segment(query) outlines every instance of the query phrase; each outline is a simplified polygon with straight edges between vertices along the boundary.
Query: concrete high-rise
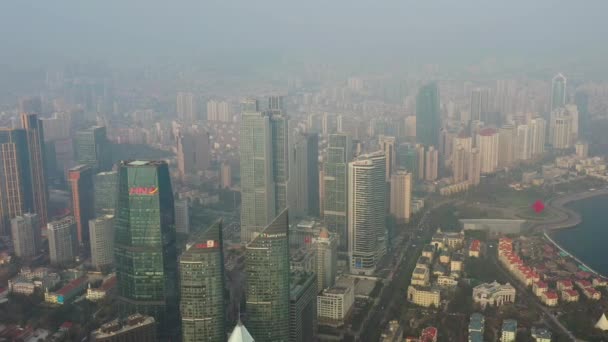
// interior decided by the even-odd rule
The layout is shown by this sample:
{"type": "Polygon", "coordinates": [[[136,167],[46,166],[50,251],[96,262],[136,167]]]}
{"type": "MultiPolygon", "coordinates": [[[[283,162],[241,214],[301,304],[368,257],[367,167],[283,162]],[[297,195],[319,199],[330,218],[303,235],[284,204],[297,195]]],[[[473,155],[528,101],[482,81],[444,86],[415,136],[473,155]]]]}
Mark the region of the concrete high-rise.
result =
{"type": "Polygon", "coordinates": [[[287,207],[287,185],[289,172],[288,165],[288,121],[286,116],[279,112],[260,112],[256,99],[248,99],[242,105],[243,109],[241,123],[240,142],[241,190],[241,242],[251,241],[254,237],[254,233],[259,232],[274,218],[276,213],[287,207]]]}
{"type": "Polygon", "coordinates": [[[478,132],[477,137],[477,146],[479,150],[481,161],[481,173],[487,174],[488,173],[492,173],[496,171],[498,164],[499,142],[499,138],[498,133],[495,129],[491,128],[484,128],[478,132]]]}
{"type": "Polygon", "coordinates": [[[418,173],[418,156],[417,151],[415,145],[408,143],[402,143],[397,146],[396,153],[397,151],[397,167],[404,169],[408,171],[413,175],[414,179],[418,179],[417,175],[418,173]]]}
{"type": "Polygon", "coordinates": [[[73,216],[66,216],[66,217],[52,221],[47,224],[47,233],[49,245],[50,257],[50,261],[53,266],[67,266],[74,262],[74,258],[76,254],[77,245],[76,228],[75,222],[73,216]]]}
{"type": "Polygon", "coordinates": [[[91,257],[91,261],[94,267],[99,268],[112,265],[114,261],[114,215],[102,215],[90,220],[88,225],[89,229],[91,257]]]}
{"type": "Polygon", "coordinates": [[[516,151],[515,155],[518,160],[527,160],[531,159],[532,155],[532,149],[533,139],[531,130],[529,125],[518,125],[516,133],[516,151]]]}
{"type": "Polygon", "coordinates": [[[417,172],[418,176],[418,180],[424,180],[426,176],[425,171],[426,167],[425,158],[425,149],[424,145],[420,144],[416,144],[417,158],[417,165],[418,169],[417,172]]]}
{"type": "Polygon", "coordinates": [[[411,214],[412,179],[412,174],[404,170],[398,170],[391,175],[390,186],[390,212],[398,222],[405,222],[409,221],[411,214]]]}
{"type": "Polygon", "coordinates": [[[289,328],[289,342],[302,342],[315,341],[317,333],[317,285],[315,273],[309,272],[297,271],[291,274],[290,281],[290,297],[289,328]]]}
{"type": "Polygon", "coordinates": [[[489,111],[489,88],[477,88],[472,91],[470,104],[470,108],[471,120],[476,120],[481,121],[487,124],[487,120],[486,116],[489,111]]]}
{"type": "Polygon", "coordinates": [[[194,243],[190,244],[181,256],[179,261],[180,285],[180,304],[182,335],[182,341],[186,342],[205,341],[225,341],[226,337],[225,316],[225,309],[226,305],[224,297],[225,288],[223,243],[222,232],[222,221],[217,221],[204,231],[196,236],[194,243]]]}
{"type": "Polygon", "coordinates": [[[385,169],[386,165],[385,156],[382,150],[374,153],[363,155],[349,163],[348,184],[348,226],[349,232],[348,236],[349,246],[350,267],[351,273],[371,275],[375,272],[378,262],[386,252],[387,244],[386,216],[387,210],[386,196],[387,188],[385,177],[385,169]]]}
{"type": "Polygon", "coordinates": [[[93,219],[95,214],[94,199],[94,192],[90,190],[94,189],[93,170],[89,165],[79,165],[69,170],[68,175],[68,179],[70,186],[72,197],[72,211],[76,224],[77,238],[80,246],[86,246],[89,242],[89,220],[93,219]]]}
{"type": "Polygon", "coordinates": [[[121,161],[118,166],[118,199],[115,216],[114,251],[117,279],[117,295],[119,311],[126,315],[137,312],[153,316],[158,323],[159,334],[166,339],[179,338],[179,318],[177,278],[177,255],[174,222],[174,210],[173,195],[167,163],[162,161],[121,161]]]}
{"type": "Polygon", "coordinates": [[[462,182],[466,179],[468,168],[467,157],[470,152],[467,152],[463,146],[457,145],[452,155],[452,167],[453,179],[456,184],[462,182]]]}
{"type": "Polygon", "coordinates": [[[550,112],[553,112],[555,109],[564,107],[566,103],[566,91],[567,79],[562,73],[558,73],[557,75],[553,77],[551,84],[550,108],[550,112]]]}
{"type": "Polygon", "coordinates": [[[473,148],[469,154],[468,152],[468,171],[467,180],[473,185],[477,185],[480,183],[481,167],[481,158],[479,150],[477,148],[473,148]]]}
{"type": "Polygon", "coordinates": [[[439,133],[441,124],[439,91],[436,83],[433,82],[422,87],[419,91],[416,98],[416,141],[426,146],[437,146],[439,137],[439,133]]]}
{"type": "Polygon", "coordinates": [[[515,161],[515,157],[517,136],[517,131],[515,125],[503,125],[499,130],[499,139],[498,162],[498,167],[504,168],[511,165],[515,161]]]}
{"type": "Polygon", "coordinates": [[[48,188],[46,182],[44,159],[44,151],[43,147],[44,137],[42,125],[38,117],[37,113],[23,111],[21,115],[22,125],[26,132],[27,138],[27,143],[29,154],[29,162],[33,204],[33,212],[38,214],[40,223],[43,227],[47,222],[48,188]]]}
{"type": "Polygon", "coordinates": [[[572,147],[573,143],[572,125],[573,119],[571,116],[558,116],[553,118],[552,117],[551,128],[551,143],[554,149],[566,149],[572,147]]]}
{"type": "Polygon", "coordinates": [[[315,272],[317,276],[317,290],[320,291],[326,288],[333,286],[337,272],[337,254],[338,244],[337,235],[330,233],[327,229],[322,228],[318,237],[313,239],[313,247],[315,250],[315,272]]]}
{"type": "Polygon", "coordinates": [[[28,149],[28,144],[25,131],[21,129],[12,129],[0,128],[0,235],[6,236],[10,234],[10,220],[28,211],[33,211],[34,207],[33,200],[31,176],[30,161],[28,149]]]}
{"type": "Polygon", "coordinates": [[[180,177],[183,181],[187,175],[194,175],[207,169],[210,165],[210,146],[209,135],[206,131],[198,130],[183,130],[177,138],[177,164],[180,177]]]}
{"type": "Polygon", "coordinates": [[[386,179],[388,182],[391,178],[391,176],[397,165],[396,141],[396,137],[388,136],[381,135],[379,138],[380,148],[384,153],[386,157],[386,179]]]}
{"type": "Polygon", "coordinates": [[[438,177],[439,155],[437,151],[434,146],[429,146],[425,154],[425,180],[430,181],[435,181],[438,177]]]}
{"type": "Polygon", "coordinates": [[[115,171],[109,171],[107,172],[101,172],[96,174],[94,178],[94,192],[95,214],[114,214],[118,193],[118,173],[115,171]]]}
{"type": "Polygon", "coordinates": [[[256,233],[254,239],[247,245],[245,254],[246,294],[247,325],[251,334],[256,341],[288,341],[289,335],[290,287],[290,272],[288,226],[288,210],[284,209],[271,223],[258,233],[256,233]]]}
{"type": "Polygon", "coordinates": [[[583,158],[581,159],[588,158],[588,156],[589,145],[587,142],[581,141],[579,141],[575,143],[575,153],[578,158],[583,158]]]}
{"type": "Polygon", "coordinates": [[[23,215],[17,216],[11,219],[11,234],[13,245],[15,255],[24,259],[31,258],[37,255],[40,250],[41,244],[41,234],[40,225],[36,214],[28,213],[24,213],[23,215]]]}
{"type": "Polygon", "coordinates": [[[532,119],[529,124],[531,139],[531,145],[530,152],[532,156],[537,156],[542,154],[545,152],[546,130],[547,123],[545,119],[538,117],[532,119]]]}
{"type": "Polygon", "coordinates": [[[352,157],[351,147],[352,143],[349,135],[343,134],[331,134],[328,139],[328,145],[323,167],[323,191],[324,189],[323,203],[324,219],[330,232],[337,233],[339,237],[340,250],[347,251],[348,240],[347,221],[348,203],[348,186],[347,182],[348,176],[348,164],[352,157]]]}
{"type": "Polygon", "coordinates": [[[299,218],[307,216],[319,216],[319,182],[318,159],[318,135],[315,133],[308,134],[302,133],[296,133],[290,147],[289,160],[289,169],[290,173],[289,177],[288,200],[290,211],[291,218],[299,218]]]}
{"type": "Polygon", "coordinates": [[[176,109],[177,115],[180,120],[185,123],[191,124],[198,119],[198,112],[197,99],[193,93],[185,92],[180,92],[177,94],[176,105],[176,109]]]}
{"type": "Polygon", "coordinates": [[[100,126],[96,126],[76,132],[73,141],[74,147],[73,147],[76,163],[86,165],[90,167],[96,172],[108,171],[112,169],[112,161],[111,156],[110,143],[107,138],[106,131],[106,127],[100,126]]]}

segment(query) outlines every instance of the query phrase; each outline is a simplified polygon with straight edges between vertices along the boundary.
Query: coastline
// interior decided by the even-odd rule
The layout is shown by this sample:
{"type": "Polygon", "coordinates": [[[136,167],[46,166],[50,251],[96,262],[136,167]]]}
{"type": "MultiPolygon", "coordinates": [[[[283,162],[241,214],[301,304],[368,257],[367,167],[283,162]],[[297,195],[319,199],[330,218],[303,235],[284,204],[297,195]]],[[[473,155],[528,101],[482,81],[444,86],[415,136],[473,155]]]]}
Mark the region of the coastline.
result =
{"type": "Polygon", "coordinates": [[[561,251],[566,254],[595,275],[605,279],[608,278],[607,276],[594,270],[569,251],[556,242],[550,235],[554,230],[573,228],[580,224],[582,220],[581,216],[576,212],[564,206],[568,203],[598,196],[608,196],[608,188],[598,190],[581,192],[583,193],[572,194],[557,198],[549,201],[549,206],[560,214],[560,218],[549,222],[541,222],[533,228],[542,229],[544,237],[561,251]]]}

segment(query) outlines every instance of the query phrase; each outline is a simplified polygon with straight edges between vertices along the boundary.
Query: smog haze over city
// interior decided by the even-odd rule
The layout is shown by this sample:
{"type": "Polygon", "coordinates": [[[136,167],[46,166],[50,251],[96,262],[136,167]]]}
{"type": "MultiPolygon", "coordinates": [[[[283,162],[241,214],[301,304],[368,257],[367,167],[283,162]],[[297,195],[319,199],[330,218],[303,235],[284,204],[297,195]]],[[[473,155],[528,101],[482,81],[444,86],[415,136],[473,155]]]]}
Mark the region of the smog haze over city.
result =
{"type": "Polygon", "coordinates": [[[547,0],[323,1],[164,0],[42,1],[3,1],[0,10],[0,341],[219,341],[295,342],[514,341],[608,341],[608,260],[606,252],[608,212],[608,2],[547,0]]]}

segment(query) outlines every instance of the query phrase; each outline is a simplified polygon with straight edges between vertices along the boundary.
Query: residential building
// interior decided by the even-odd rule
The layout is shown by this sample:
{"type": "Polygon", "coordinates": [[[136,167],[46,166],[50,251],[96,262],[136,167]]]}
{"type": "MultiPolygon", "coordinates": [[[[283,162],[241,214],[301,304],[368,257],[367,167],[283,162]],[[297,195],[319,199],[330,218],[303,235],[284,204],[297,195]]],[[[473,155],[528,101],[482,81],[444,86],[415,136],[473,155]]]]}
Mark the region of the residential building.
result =
{"type": "Polygon", "coordinates": [[[41,244],[41,232],[37,214],[25,213],[22,215],[14,217],[11,221],[11,234],[13,245],[15,255],[23,259],[31,258],[36,256],[40,250],[41,244]]]}
{"type": "Polygon", "coordinates": [[[499,130],[499,138],[498,161],[498,167],[504,168],[511,165],[515,160],[517,135],[517,131],[515,125],[503,125],[499,130]]]}
{"type": "Polygon", "coordinates": [[[314,269],[317,277],[317,290],[320,291],[334,285],[337,272],[337,261],[338,239],[336,233],[330,233],[327,229],[322,228],[318,237],[313,239],[313,247],[316,251],[315,256],[315,265],[314,269]]]}
{"type": "Polygon", "coordinates": [[[289,322],[289,341],[300,342],[314,341],[317,334],[317,281],[315,273],[298,271],[292,273],[290,277],[290,299],[289,322]]]}
{"type": "Polygon", "coordinates": [[[185,124],[190,124],[197,120],[198,120],[198,105],[196,96],[190,92],[179,92],[177,95],[176,106],[176,110],[178,118],[185,124]]]}
{"type": "Polygon", "coordinates": [[[545,151],[546,132],[546,128],[547,124],[545,119],[538,117],[531,119],[529,124],[531,145],[530,150],[531,157],[535,157],[544,153],[545,151]]]}
{"type": "Polygon", "coordinates": [[[225,318],[225,309],[226,305],[224,297],[225,288],[223,243],[222,232],[222,221],[217,221],[194,239],[194,243],[188,245],[187,249],[181,256],[179,260],[180,286],[180,307],[182,331],[182,341],[187,342],[202,341],[223,341],[226,335],[225,318]]]}
{"type": "Polygon", "coordinates": [[[90,166],[82,164],[75,167],[68,171],[68,179],[72,196],[72,211],[76,224],[76,229],[78,242],[81,247],[88,246],[89,242],[89,220],[93,219],[95,214],[94,199],[94,192],[90,190],[94,189],[93,174],[93,170],[90,166]]]}
{"type": "Polygon", "coordinates": [[[102,325],[99,329],[95,330],[91,333],[91,340],[94,342],[121,342],[134,341],[157,342],[157,332],[156,322],[153,317],[140,314],[134,314],[129,316],[125,320],[116,319],[102,325]]]}
{"type": "Polygon", "coordinates": [[[409,221],[411,214],[412,183],[412,174],[402,169],[395,171],[391,177],[390,182],[390,214],[393,215],[398,222],[405,222],[409,221]]]}
{"type": "Polygon", "coordinates": [[[408,301],[414,304],[424,307],[428,307],[433,306],[438,309],[441,300],[440,291],[441,290],[429,287],[424,287],[413,285],[409,285],[407,292],[407,297],[408,301]]]}
{"type": "Polygon", "coordinates": [[[114,215],[103,215],[91,220],[88,223],[89,231],[91,254],[91,261],[94,267],[99,268],[106,266],[113,265],[114,261],[114,215]]]}
{"type": "Polygon", "coordinates": [[[573,143],[573,137],[572,130],[573,118],[570,116],[556,116],[552,118],[550,127],[551,143],[554,149],[566,149],[572,147],[573,143]]]}
{"type": "Polygon", "coordinates": [[[487,124],[487,120],[486,116],[489,111],[489,88],[477,88],[473,90],[471,95],[470,108],[471,120],[476,120],[481,121],[487,124]]]}
{"type": "Polygon", "coordinates": [[[167,162],[162,161],[122,161],[118,166],[118,199],[116,209],[114,230],[114,258],[117,276],[117,295],[119,311],[124,314],[140,313],[153,316],[157,324],[159,336],[163,338],[177,338],[179,334],[179,314],[177,258],[173,195],[167,162]],[[150,284],[145,287],[140,284],[150,284]]]}
{"type": "Polygon", "coordinates": [[[350,267],[352,273],[357,274],[363,273],[369,275],[374,273],[378,262],[386,252],[387,244],[386,215],[387,210],[386,201],[386,193],[387,187],[385,179],[385,156],[382,150],[374,153],[361,156],[349,164],[348,183],[348,227],[350,267]]]}
{"type": "Polygon", "coordinates": [[[483,283],[473,288],[473,301],[478,304],[484,309],[488,304],[492,306],[500,306],[506,303],[515,303],[516,289],[508,283],[503,285],[496,282],[490,283],[483,283]]]}
{"type": "Polygon", "coordinates": [[[456,146],[452,155],[452,171],[454,183],[459,183],[465,181],[468,172],[467,156],[467,152],[464,147],[460,145],[456,145],[456,146]]]}
{"type": "Polygon", "coordinates": [[[551,332],[549,330],[542,328],[536,327],[532,327],[531,330],[531,335],[535,342],[551,342],[552,336],[551,332]]]}
{"type": "Polygon", "coordinates": [[[478,313],[473,313],[470,318],[468,329],[469,338],[468,339],[469,342],[479,342],[483,341],[483,336],[485,329],[485,318],[482,314],[478,313]]]}
{"type": "Polygon", "coordinates": [[[495,129],[491,128],[484,128],[478,132],[477,139],[477,147],[478,145],[481,161],[481,173],[486,174],[495,172],[498,166],[499,138],[498,133],[495,129]]]}
{"type": "Polygon", "coordinates": [[[289,279],[290,275],[288,229],[288,212],[285,208],[266,228],[259,232],[251,242],[247,245],[245,255],[245,272],[247,276],[246,295],[247,324],[252,335],[257,341],[289,340],[289,315],[290,293],[289,279]]]}
{"type": "Polygon", "coordinates": [[[74,262],[74,258],[76,255],[77,246],[76,227],[74,218],[70,215],[65,217],[52,221],[47,224],[47,234],[49,243],[50,259],[51,264],[55,266],[66,266],[74,262]]]}
{"type": "Polygon", "coordinates": [[[106,134],[106,127],[102,126],[94,126],[87,129],[77,131],[74,136],[73,141],[74,147],[73,147],[76,163],[89,166],[95,173],[112,170],[111,146],[106,134]]]}
{"type": "Polygon", "coordinates": [[[57,291],[53,292],[45,291],[45,302],[49,303],[62,305],[67,304],[84,292],[85,292],[88,284],[88,278],[85,276],[78,278],[71,281],[57,291]]]}
{"type": "Polygon", "coordinates": [[[386,136],[382,135],[379,137],[380,149],[384,152],[385,156],[386,167],[386,180],[390,181],[392,175],[397,165],[396,140],[396,138],[392,136],[386,136]]]}
{"type": "Polygon", "coordinates": [[[328,145],[323,167],[323,215],[329,231],[338,234],[339,244],[340,250],[345,251],[348,249],[348,220],[347,216],[348,208],[348,164],[351,160],[352,155],[351,148],[352,143],[349,135],[343,134],[331,134],[328,138],[328,145]]]}
{"type": "Polygon", "coordinates": [[[573,289],[566,289],[561,291],[561,300],[567,303],[570,302],[578,302],[580,297],[578,291],[577,291],[573,289]]]}
{"type": "Polygon", "coordinates": [[[473,148],[468,156],[468,167],[467,180],[473,185],[477,185],[480,183],[481,175],[481,157],[479,149],[473,148]]]}
{"type": "Polygon", "coordinates": [[[434,146],[429,146],[425,154],[425,180],[429,181],[433,181],[438,178],[439,156],[438,152],[434,146]]]}
{"type": "Polygon", "coordinates": [[[588,154],[589,144],[585,142],[582,141],[578,141],[575,145],[575,150],[576,156],[582,159],[584,159],[588,158],[588,154]]]}
{"type": "Polygon", "coordinates": [[[416,141],[426,146],[435,146],[438,144],[440,125],[440,101],[439,92],[437,84],[433,82],[420,88],[416,98],[416,141]]]}

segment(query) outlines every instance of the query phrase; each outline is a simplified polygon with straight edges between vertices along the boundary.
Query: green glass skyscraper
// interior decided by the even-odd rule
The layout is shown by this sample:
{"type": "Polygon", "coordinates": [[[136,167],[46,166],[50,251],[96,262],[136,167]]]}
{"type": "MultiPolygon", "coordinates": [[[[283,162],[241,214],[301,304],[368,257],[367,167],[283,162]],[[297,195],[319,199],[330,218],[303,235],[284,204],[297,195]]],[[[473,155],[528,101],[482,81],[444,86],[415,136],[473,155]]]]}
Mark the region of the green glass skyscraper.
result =
{"type": "Polygon", "coordinates": [[[422,87],[419,91],[416,98],[416,141],[426,146],[438,146],[440,128],[441,124],[440,119],[440,110],[439,93],[437,84],[433,82],[422,87]]]}
{"type": "Polygon", "coordinates": [[[222,226],[221,221],[217,221],[204,232],[198,236],[182,255],[179,262],[180,272],[180,308],[182,324],[182,342],[210,341],[224,342],[226,338],[225,324],[224,277],[224,268],[222,226]]]}
{"type": "Polygon", "coordinates": [[[289,341],[290,283],[289,243],[288,232],[288,210],[284,209],[274,220],[247,245],[246,250],[245,268],[247,277],[246,294],[246,304],[247,320],[246,324],[251,334],[257,342],[278,341],[289,341]]]}
{"type": "Polygon", "coordinates": [[[116,206],[117,195],[118,191],[118,173],[115,171],[109,171],[107,172],[101,172],[96,174],[94,178],[94,194],[95,210],[96,214],[113,214],[116,206]]]}
{"type": "Polygon", "coordinates": [[[259,232],[271,222],[277,213],[287,207],[287,182],[289,173],[288,166],[288,138],[287,134],[288,120],[286,116],[276,111],[259,111],[258,104],[255,99],[248,99],[242,105],[243,110],[242,114],[240,139],[241,193],[241,242],[250,242],[254,237],[254,233],[259,232]]]}
{"type": "Polygon", "coordinates": [[[84,164],[89,166],[98,172],[111,170],[112,166],[109,143],[106,134],[106,127],[100,126],[94,126],[87,129],[76,132],[73,142],[74,142],[74,147],[75,161],[79,164],[84,164]]]}
{"type": "Polygon", "coordinates": [[[177,258],[174,223],[173,198],[168,166],[164,161],[124,161],[119,164],[118,173],[118,185],[119,189],[117,207],[115,218],[115,261],[117,277],[117,296],[121,313],[126,315],[137,312],[153,316],[158,323],[159,336],[174,339],[179,337],[179,304],[177,284],[177,258]]]}
{"type": "Polygon", "coordinates": [[[342,251],[346,251],[348,246],[347,223],[347,168],[351,158],[351,137],[345,134],[330,134],[329,138],[324,167],[323,179],[324,185],[324,218],[329,230],[339,235],[339,246],[342,251]]]}

